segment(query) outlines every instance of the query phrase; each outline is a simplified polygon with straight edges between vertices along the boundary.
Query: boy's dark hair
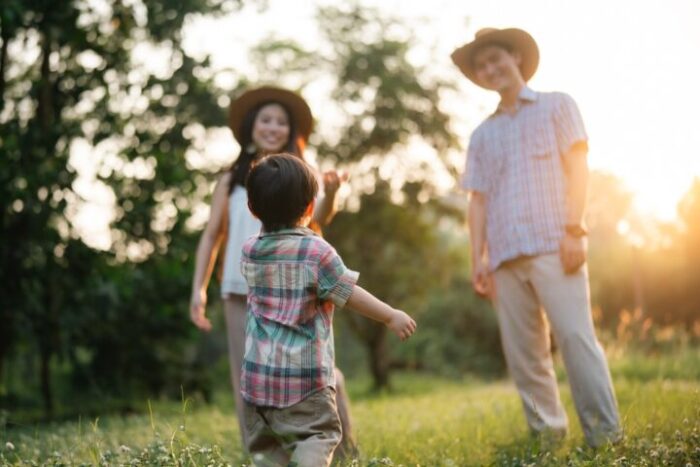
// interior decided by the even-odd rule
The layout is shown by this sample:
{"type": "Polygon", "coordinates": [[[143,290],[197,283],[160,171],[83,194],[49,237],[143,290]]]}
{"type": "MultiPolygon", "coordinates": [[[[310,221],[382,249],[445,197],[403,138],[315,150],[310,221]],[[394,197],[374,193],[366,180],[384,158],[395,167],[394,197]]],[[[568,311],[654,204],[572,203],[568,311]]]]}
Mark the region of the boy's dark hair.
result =
{"type": "Polygon", "coordinates": [[[266,232],[295,227],[309,205],[315,199],[318,189],[318,184],[314,175],[306,163],[298,157],[285,153],[265,156],[251,168],[246,181],[249,206],[254,215],[260,219],[266,232]]]}

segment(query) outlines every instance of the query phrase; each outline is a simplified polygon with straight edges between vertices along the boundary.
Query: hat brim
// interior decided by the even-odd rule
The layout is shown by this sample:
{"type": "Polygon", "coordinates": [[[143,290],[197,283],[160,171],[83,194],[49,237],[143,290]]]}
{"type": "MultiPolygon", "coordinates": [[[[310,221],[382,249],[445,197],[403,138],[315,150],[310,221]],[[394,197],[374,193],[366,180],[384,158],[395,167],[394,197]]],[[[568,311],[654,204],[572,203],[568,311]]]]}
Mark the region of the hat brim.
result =
{"type": "Polygon", "coordinates": [[[484,87],[477,79],[473,61],[473,55],[479,49],[490,44],[499,44],[504,45],[515,51],[519,52],[521,57],[520,70],[523,78],[526,82],[530,80],[535,73],[539,63],[539,50],[537,44],[532,36],[525,31],[515,28],[496,30],[480,36],[473,41],[455,50],[451,55],[452,60],[467,78],[479,86],[484,87]]]}
{"type": "Polygon", "coordinates": [[[280,88],[268,86],[265,86],[246,91],[238,97],[230,104],[229,113],[229,126],[233,133],[236,140],[240,143],[243,139],[242,128],[242,124],[245,117],[249,112],[261,104],[268,102],[282,104],[290,114],[295,126],[298,136],[307,141],[310,134],[313,128],[313,117],[310,108],[304,99],[298,94],[288,90],[280,88]]]}

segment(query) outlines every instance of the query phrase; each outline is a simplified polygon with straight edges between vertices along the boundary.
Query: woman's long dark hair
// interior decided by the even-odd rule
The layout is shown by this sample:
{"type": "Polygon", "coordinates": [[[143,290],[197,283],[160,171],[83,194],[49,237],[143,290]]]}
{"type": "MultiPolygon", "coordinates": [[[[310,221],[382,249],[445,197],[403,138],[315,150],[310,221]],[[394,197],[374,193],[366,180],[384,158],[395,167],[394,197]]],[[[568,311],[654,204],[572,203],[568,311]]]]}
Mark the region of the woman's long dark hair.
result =
{"type": "Polygon", "coordinates": [[[290,129],[288,143],[278,152],[285,152],[290,153],[304,159],[303,151],[304,147],[304,143],[303,139],[297,135],[296,125],[290,112],[284,105],[276,101],[266,101],[259,104],[246,114],[241,124],[241,141],[239,141],[241,148],[240,154],[230,169],[231,175],[231,179],[228,192],[230,194],[234,189],[236,185],[245,186],[245,181],[250,169],[251,165],[257,154],[257,148],[251,149],[253,126],[260,110],[267,105],[272,104],[280,105],[286,113],[290,129]]]}

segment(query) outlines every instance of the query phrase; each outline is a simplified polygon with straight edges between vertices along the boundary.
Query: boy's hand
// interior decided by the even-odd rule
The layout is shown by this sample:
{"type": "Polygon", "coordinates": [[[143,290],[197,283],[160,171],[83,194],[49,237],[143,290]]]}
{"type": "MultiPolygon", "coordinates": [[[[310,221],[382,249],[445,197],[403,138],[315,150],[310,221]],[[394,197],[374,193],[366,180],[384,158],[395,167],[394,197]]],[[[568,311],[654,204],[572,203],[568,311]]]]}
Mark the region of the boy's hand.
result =
{"type": "Polygon", "coordinates": [[[394,310],[394,312],[389,320],[386,324],[389,329],[393,332],[403,341],[409,338],[415,331],[417,326],[415,321],[407,314],[400,310],[394,310]]]}
{"type": "Polygon", "coordinates": [[[416,324],[414,320],[404,312],[393,308],[377,298],[359,286],[355,285],[351,294],[346,304],[350,309],[354,310],[362,315],[379,322],[383,323],[403,341],[413,334],[416,328],[416,324]]]}
{"type": "Polygon", "coordinates": [[[205,312],[207,300],[207,296],[205,291],[204,291],[193,294],[190,305],[190,316],[191,320],[199,329],[207,332],[211,330],[212,326],[210,320],[205,316],[205,312]]]}

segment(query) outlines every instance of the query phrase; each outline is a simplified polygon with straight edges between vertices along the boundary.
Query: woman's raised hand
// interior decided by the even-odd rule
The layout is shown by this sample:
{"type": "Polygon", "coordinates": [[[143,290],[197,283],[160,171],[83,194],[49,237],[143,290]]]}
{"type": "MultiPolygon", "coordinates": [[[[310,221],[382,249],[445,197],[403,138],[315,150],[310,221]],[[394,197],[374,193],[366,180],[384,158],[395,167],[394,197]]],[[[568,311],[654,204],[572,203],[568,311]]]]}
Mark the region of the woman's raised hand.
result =
{"type": "Polygon", "coordinates": [[[330,170],[323,173],[323,179],[324,191],[326,195],[334,195],[342,184],[347,181],[349,177],[348,173],[344,172],[339,172],[335,170],[330,170]]]}

